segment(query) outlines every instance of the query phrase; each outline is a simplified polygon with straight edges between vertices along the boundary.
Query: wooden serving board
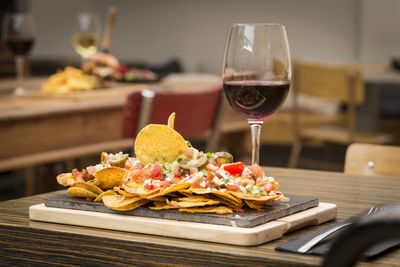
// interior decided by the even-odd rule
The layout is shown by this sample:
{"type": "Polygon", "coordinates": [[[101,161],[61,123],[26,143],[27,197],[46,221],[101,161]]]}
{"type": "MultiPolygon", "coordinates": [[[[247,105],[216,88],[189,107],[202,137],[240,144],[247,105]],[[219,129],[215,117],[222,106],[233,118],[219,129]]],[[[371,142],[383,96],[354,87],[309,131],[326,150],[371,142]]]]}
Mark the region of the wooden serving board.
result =
{"type": "Polygon", "coordinates": [[[295,230],[311,225],[317,225],[336,218],[336,205],[328,203],[319,203],[319,206],[312,208],[272,221],[249,228],[193,222],[126,215],[60,208],[47,207],[43,204],[34,205],[29,208],[30,220],[74,225],[81,226],[123,231],[172,237],[198,240],[229,244],[245,246],[253,246],[279,238],[287,232],[295,230]]]}

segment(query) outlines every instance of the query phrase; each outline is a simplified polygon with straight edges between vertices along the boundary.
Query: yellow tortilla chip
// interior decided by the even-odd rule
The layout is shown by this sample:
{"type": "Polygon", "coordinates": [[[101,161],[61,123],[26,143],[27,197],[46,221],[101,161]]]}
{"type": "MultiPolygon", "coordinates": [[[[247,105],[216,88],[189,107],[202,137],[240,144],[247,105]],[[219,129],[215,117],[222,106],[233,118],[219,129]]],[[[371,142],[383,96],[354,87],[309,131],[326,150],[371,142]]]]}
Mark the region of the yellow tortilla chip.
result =
{"type": "Polygon", "coordinates": [[[118,186],[119,187],[114,187],[113,190],[119,194],[127,197],[134,197],[138,195],[134,194],[128,192],[122,188],[118,186]]]}
{"type": "Polygon", "coordinates": [[[182,183],[178,184],[172,184],[172,185],[168,187],[164,190],[152,196],[148,196],[145,198],[149,199],[152,199],[156,197],[163,196],[164,196],[170,193],[179,191],[189,187],[190,185],[190,183],[182,183]]]}
{"type": "Polygon", "coordinates": [[[94,184],[98,186],[103,189],[111,189],[115,187],[120,185],[123,178],[126,172],[126,170],[118,167],[109,167],[98,171],[94,173],[94,184]]]}
{"type": "Polygon", "coordinates": [[[127,197],[119,195],[109,195],[103,197],[103,202],[105,206],[111,209],[122,211],[132,210],[137,208],[150,202],[149,200],[141,198],[142,197],[127,197]]]}
{"type": "Polygon", "coordinates": [[[170,163],[174,161],[179,155],[184,153],[187,149],[187,144],[183,137],[177,132],[169,127],[165,125],[154,124],[150,124],[143,128],[139,133],[136,138],[134,147],[136,156],[143,165],[158,163],[170,163]]]}
{"type": "Polygon", "coordinates": [[[255,209],[260,211],[263,210],[264,207],[264,203],[259,203],[249,200],[244,200],[245,202],[250,208],[255,209]]]}
{"type": "Polygon", "coordinates": [[[197,202],[187,201],[177,202],[178,206],[181,208],[190,208],[195,207],[210,206],[220,204],[220,202],[216,200],[207,200],[209,201],[197,202]]]}
{"type": "Polygon", "coordinates": [[[249,200],[258,202],[263,203],[261,202],[265,203],[273,201],[274,201],[281,196],[268,196],[252,197],[251,194],[247,194],[242,192],[230,191],[229,192],[229,193],[238,198],[245,200],[249,200]]]}
{"type": "Polygon", "coordinates": [[[118,194],[114,191],[112,190],[108,190],[104,192],[97,196],[95,200],[94,198],[94,202],[101,202],[104,196],[112,195],[116,195],[118,194]]]}
{"type": "Polygon", "coordinates": [[[83,188],[96,194],[100,194],[104,192],[102,189],[95,185],[90,183],[84,182],[75,182],[73,185],[73,187],[76,187],[83,188]]]}
{"type": "Polygon", "coordinates": [[[73,197],[78,197],[93,198],[93,199],[97,197],[98,194],[96,194],[86,189],[78,187],[69,187],[67,191],[68,195],[72,196],[73,197]]]}
{"type": "Polygon", "coordinates": [[[128,193],[140,196],[143,198],[146,198],[154,196],[162,189],[160,188],[155,189],[151,190],[148,190],[143,187],[144,186],[133,181],[128,182],[130,183],[124,183],[122,184],[122,188],[128,193]]]}
{"type": "Polygon", "coordinates": [[[178,209],[179,207],[176,201],[168,202],[168,203],[164,201],[155,201],[153,202],[154,206],[149,207],[150,209],[155,210],[173,209],[178,209]]]}
{"type": "Polygon", "coordinates": [[[174,111],[169,117],[168,120],[168,127],[171,127],[169,128],[174,129],[175,113],[174,111]]]}
{"type": "Polygon", "coordinates": [[[215,213],[220,215],[231,214],[233,213],[232,209],[229,208],[224,206],[216,206],[218,207],[211,206],[211,207],[193,208],[182,208],[178,210],[180,211],[192,213],[215,213]]]}

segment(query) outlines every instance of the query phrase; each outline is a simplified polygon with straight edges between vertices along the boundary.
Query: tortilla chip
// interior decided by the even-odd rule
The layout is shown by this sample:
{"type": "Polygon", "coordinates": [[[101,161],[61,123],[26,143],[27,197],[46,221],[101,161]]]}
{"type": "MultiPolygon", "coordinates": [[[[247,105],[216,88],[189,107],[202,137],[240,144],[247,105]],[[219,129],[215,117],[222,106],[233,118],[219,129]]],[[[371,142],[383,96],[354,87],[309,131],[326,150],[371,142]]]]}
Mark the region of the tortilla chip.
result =
{"type": "Polygon", "coordinates": [[[173,184],[157,194],[156,194],[152,196],[148,196],[145,198],[150,199],[152,199],[156,197],[163,196],[164,196],[170,193],[179,191],[189,187],[190,185],[190,183],[180,183],[178,184],[173,184]]]}
{"type": "Polygon", "coordinates": [[[220,215],[231,214],[234,212],[229,208],[224,206],[216,206],[218,207],[211,206],[211,207],[193,208],[182,208],[178,210],[180,211],[192,213],[215,213],[220,215]]]}
{"type": "Polygon", "coordinates": [[[104,191],[98,187],[96,185],[85,182],[75,182],[73,185],[73,187],[77,187],[85,189],[94,193],[97,195],[103,193],[104,191]]]}
{"type": "Polygon", "coordinates": [[[167,198],[163,196],[160,196],[156,197],[152,197],[151,200],[157,202],[166,202],[166,200],[167,198]]]}
{"type": "Polygon", "coordinates": [[[150,202],[149,200],[141,198],[142,197],[127,197],[119,195],[109,195],[103,197],[103,202],[105,206],[111,209],[122,211],[132,210],[137,208],[150,202]]]}
{"type": "Polygon", "coordinates": [[[196,196],[190,195],[192,196],[183,197],[175,199],[173,199],[179,202],[203,202],[207,201],[212,200],[212,199],[202,196],[196,196]]]}
{"type": "Polygon", "coordinates": [[[138,195],[134,194],[128,192],[123,188],[119,186],[118,187],[114,187],[113,190],[121,195],[128,197],[134,197],[138,195]]]}
{"type": "Polygon", "coordinates": [[[169,117],[168,120],[168,127],[171,127],[169,128],[174,129],[175,113],[174,111],[169,117]]]}
{"type": "Polygon", "coordinates": [[[72,185],[75,181],[75,179],[72,173],[62,173],[58,175],[57,176],[57,181],[60,185],[67,186],[72,186],[72,185]]]}
{"type": "Polygon", "coordinates": [[[244,200],[247,205],[248,206],[253,209],[259,210],[259,211],[263,210],[264,206],[264,203],[259,203],[249,200],[244,200]]]}
{"type": "Polygon", "coordinates": [[[112,190],[108,190],[104,192],[99,195],[98,195],[96,199],[94,199],[94,202],[101,202],[104,196],[112,195],[116,195],[118,194],[114,191],[112,190]]]}
{"type": "Polygon", "coordinates": [[[169,127],[165,125],[155,124],[150,124],[143,128],[139,133],[136,138],[134,147],[136,156],[143,165],[151,164],[156,163],[170,163],[174,161],[179,155],[184,153],[187,149],[187,144],[183,137],[177,132],[169,127]]]}
{"type": "Polygon", "coordinates": [[[171,202],[167,202],[169,203],[162,201],[163,202],[157,201],[155,201],[153,202],[154,206],[149,207],[150,209],[155,210],[173,209],[178,209],[179,207],[175,201],[171,202]]]}
{"type": "Polygon", "coordinates": [[[190,208],[195,207],[210,206],[220,204],[220,202],[216,200],[207,200],[209,201],[197,202],[187,201],[177,202],[178,206],[181,208],[190,208]]]}
{"type": "Polygon", "coordinates": [[[133,181],[129,182],[131,183],[126,184],[122,184],[122,188],[128,193],[140,196],[143,198],[151,197],[156,195],[161,189],[162,188],[157,188],[152,190],[148,190],[143,187],[144,186],[133,181]]]}
{"type": "Polygon", "coordinates": [[[224,191],[226,192],[218,191],[212,191],[211,193],[214,195],[227,201],[235,204],[235,206],[241,207],[243,205],[243,201],[239,198],[230,194],[231,193],[224,191]]]}
{"type": "Polygon", "coordinates": [[[94,173],[94,184],[103,189],[111,189],[115,187],[120,185],[123,178],[126,172],[126,170],[118,167],[109,167],[98,171],[94,173]]]}
{"type": "Polygon", "coordinates": [[[93,199],[97,197],[98,194],[96,194],[86,189],[78,187],[69,187],[67,191],[68,195],[72,196],[73,197],[78,197],[93,198],[93,199]]]}

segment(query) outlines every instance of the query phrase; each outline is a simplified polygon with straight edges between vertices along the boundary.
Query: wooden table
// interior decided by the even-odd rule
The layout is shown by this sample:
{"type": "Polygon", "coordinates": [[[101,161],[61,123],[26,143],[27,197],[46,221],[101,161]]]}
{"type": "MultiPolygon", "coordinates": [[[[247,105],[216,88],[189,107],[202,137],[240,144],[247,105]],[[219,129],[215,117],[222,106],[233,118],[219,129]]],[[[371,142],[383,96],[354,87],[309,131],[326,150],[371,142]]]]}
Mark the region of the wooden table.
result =
{"type": "MultiPolygon", "coordinates": [[[[316,266],[321,264],[323,258],[316,256],[309,256],[273,251],[277,245],[293,238],[327,226],[328,224],[311,227],[285,235],[282,239],[252,247],[245,247],[147,235],[96,229],[65,225],[30,221],[28,215],[28,208],[32,205],[42,203],[44,197],[64,193],[64,190],[0,203],[0,263],[18,265],[24,265],[57,263],[61,265],[89,265],[98,266],[102,265],[115,266],[125,265],[160,266],[184,265],[255,266],[316,266]]],[[[337,221],[342,221],[349,216],[356,215],[367,210],[373,205],[400,201],[400,178],[373,177],[352,175],[346,175],[339,173],[278,168],[265,168],[267,174],[276,177],[280,183],[282,191],[288,194],[311,195],[318,197],[321,202],[328,202],[338,204],[338,216],[337,221]]],[[[396,251],[369,263],[363,262],[359,266],[398,266],[400,259],[400,251],[396,251]]]]}

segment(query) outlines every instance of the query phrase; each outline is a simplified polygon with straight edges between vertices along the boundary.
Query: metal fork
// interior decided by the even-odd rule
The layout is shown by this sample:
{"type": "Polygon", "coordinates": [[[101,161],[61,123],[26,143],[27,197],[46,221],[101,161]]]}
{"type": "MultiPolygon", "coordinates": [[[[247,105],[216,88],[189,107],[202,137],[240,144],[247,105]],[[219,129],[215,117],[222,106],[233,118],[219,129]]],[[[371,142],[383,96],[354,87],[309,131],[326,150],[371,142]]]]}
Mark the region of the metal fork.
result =
{"type": "MultiPolygon", "coordinates": [[[[337,231],[346,226],[350,225],[353,222],[347,222],[349,223],[344,223],[333,228],[325,232],[318,235],[310,240],[298,249],[297,252],[304,253],[308,251],[327,237],[333,233],[337,231]]],[[[364,216],[368,216],[373,214],[382,210],[382,207],[371,207],[371,209],[364,216]]]]}

